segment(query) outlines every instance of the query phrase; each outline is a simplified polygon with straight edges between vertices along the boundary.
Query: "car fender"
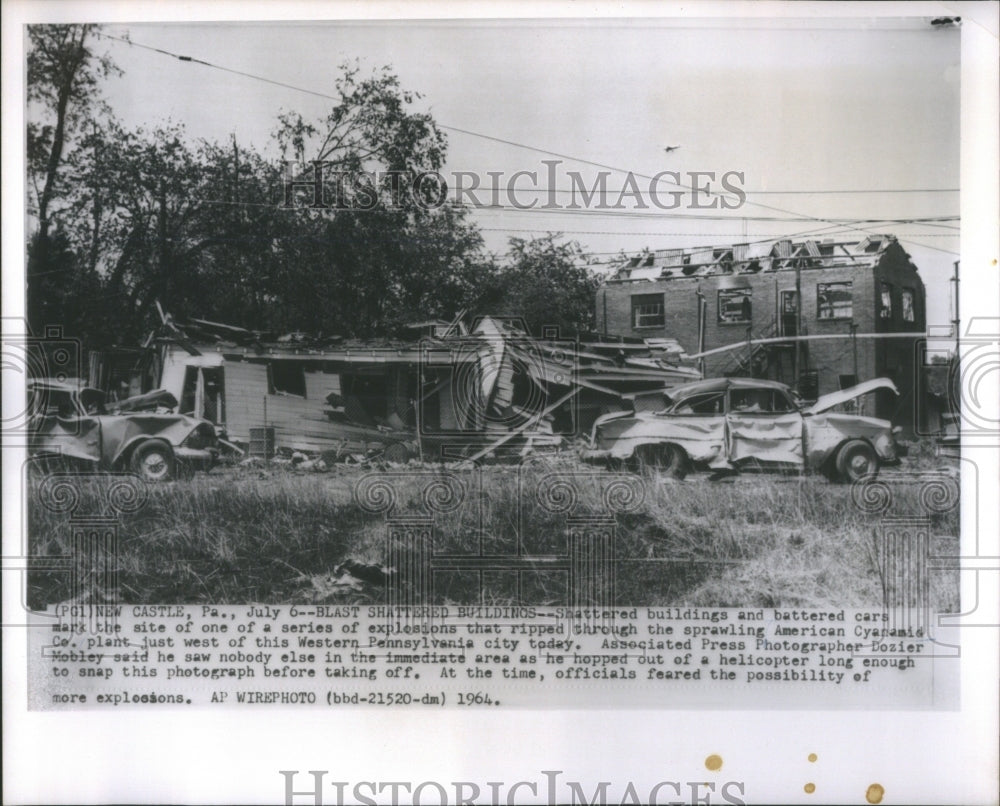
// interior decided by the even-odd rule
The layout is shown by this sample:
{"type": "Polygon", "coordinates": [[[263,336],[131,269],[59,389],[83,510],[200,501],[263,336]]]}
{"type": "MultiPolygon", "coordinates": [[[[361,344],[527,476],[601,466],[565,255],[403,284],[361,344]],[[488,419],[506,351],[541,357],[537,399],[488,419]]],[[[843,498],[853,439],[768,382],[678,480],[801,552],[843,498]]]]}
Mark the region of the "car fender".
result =
{"type": "Polygon", "coordinates": [[[129,456],[136,445],[149,439],[158,438],[164,440],[173,448],[178,447],[200,423],[199,420],[181,415],[153,415],[113,416],[103,417],[103,462],[109,467],[119,466],[129,456]]]}
{"type": "Polygon", "coordinates": [[[806,446],[806,461],[809,468],[818,469],[825,467],[845,443],[853,439],[858,439],[868,443],[881,459],[890,458],[877,448],[880,437],[885,436],[891,437],[891,423],[877,418],[828,412],[804,418],[806,446]]]}

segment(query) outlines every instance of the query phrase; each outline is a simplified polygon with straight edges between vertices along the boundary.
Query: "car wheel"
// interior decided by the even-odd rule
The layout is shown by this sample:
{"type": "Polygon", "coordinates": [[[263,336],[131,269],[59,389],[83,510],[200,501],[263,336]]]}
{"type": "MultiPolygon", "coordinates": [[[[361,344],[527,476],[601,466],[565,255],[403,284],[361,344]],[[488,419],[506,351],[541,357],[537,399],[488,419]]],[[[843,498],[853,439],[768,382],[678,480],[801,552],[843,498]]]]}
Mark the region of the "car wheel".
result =
{"type": "Polygon", "coordinates": [[[659,445],[644,445],[636,449],[635,454],[640,471],[658,472],[675,479],[683,479],[687,473],[688,467],[686,454],[679,446],[671,444],[661,444],[659,445]]]}
{"type": "Polygon", "coordinates": [[[169,444],[161,440],[149,440],[139,445],[133,453],[131,460],[132,470],[148,482],[155,482],[169,480],[175,476],[175,461],[173,452],[169,444]]]}
{"type": "Polygon", "coordinates": [[[853,482],[865,477],[872,477],[877,474],[879,467],[878,459],[872,447],[866,442],[859,440],[852,440],[844,445],[837,454],[835,465],[838,478],[844,481],[853,482]]]}

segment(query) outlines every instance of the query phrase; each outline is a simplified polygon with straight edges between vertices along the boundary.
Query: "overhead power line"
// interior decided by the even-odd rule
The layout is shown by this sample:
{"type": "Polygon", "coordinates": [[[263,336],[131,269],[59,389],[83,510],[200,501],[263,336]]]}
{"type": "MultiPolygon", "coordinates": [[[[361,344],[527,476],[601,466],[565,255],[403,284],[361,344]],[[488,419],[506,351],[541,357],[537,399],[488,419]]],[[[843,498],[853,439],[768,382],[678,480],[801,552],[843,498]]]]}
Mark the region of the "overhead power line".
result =
{"type": "MultiPolygon", "coordinates": [[[[624,230],[604,230],[600,231],[582,230],[569,230],[557,227],[512,228],[505,227],[478,227],[481,231],[540,232],[558,232],[569,234],[615,235],[628,237],[637,236],[697,236],[705,238],[736,238],[745,237],[745,233],[707,233],[703,231],[693,232],[660,231],[650,232],[635,232],[624,230]]],[[[786,240],[797,236],[778,234],[752,243],[780,240],[786,240]]],[[[932,234],[915,234],[909,237],[958,237],[942,233],[932,234]]],[[[914,244],[926,248],[956,254],[950,250],[944,250],[924,244],[914,244]]],[[[856,228],[851,228],[839,234],[846,234],[856,228]]]]}
{"type": "MultiPolygon", "coordinates": [[[[635,210],[607,210],[548,208],[540,207],[522,208],[510,205],[481,205],[461,203],[462,207],[473,211],[542,214],[546,213],[591,216],[645,218],[655,219],[664,218],[674,221],[687,219],[702,220],[804,223],[814,219],[801,217],[749,216],[734,213],[729,215],[687,213],[679,214],[668,211],[643,213],[635,210]]],[[[936,226],[941,222],[960,221],[960,216],[934,216],[900,219],[878,218],[833,218],[825,220],[836,226],[858,223],[936,226]]],[[[200,203],[224,206],[270,208],[276,204],[267,202],[248,202],[217,199],[193,198],[200,203]]],[[[311,209],[307,207],[292,207],[282,209],[311,209]]],[[[959,229],[939,224],[948,229],[959,229]]]]}

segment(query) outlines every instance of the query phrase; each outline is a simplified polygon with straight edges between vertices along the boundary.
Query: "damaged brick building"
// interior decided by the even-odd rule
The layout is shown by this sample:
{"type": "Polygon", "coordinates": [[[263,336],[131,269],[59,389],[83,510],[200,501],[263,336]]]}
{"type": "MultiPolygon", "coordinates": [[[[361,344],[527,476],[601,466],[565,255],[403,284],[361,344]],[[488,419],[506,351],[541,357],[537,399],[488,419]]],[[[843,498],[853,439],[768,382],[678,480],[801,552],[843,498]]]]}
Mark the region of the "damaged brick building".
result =
{"type": "Polygon", "coordinates": [[[890,377],[901,391],[898,398],[890,392],[879,393],[871,413],[912,427],[915,401],[921,390],[916,348],[926,332],[925,290],[916,266],[893,235],[873,235],[858,241],[782,240],[700,248],[659,250],[631,258],[596,293],[596,320],[602,333],[645,338],[674,337],[689,355],[701,358],[705,376],[748,376],[777,380],[797,387],[803,397],[812,398],[877,377],[890,377]]]}

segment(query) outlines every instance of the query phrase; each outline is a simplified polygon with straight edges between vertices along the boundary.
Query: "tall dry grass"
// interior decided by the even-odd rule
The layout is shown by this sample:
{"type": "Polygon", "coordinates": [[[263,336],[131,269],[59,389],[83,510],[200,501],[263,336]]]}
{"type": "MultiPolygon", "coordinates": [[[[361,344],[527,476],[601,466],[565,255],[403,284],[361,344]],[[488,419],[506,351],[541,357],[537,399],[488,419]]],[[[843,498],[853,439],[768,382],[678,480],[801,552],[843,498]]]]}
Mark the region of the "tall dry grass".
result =
{"type": "MultiPolygon", "coordinates": [[[[702,475],[681,483],[643,477],[644,499],[638,508],[615,515],[616,597],[619,604],[730,606],[879,606],[882,600],[877,518],[852,504],[850,488],[815,477],[783,477],[760,475],[713,483],[702,475]]],[[[375,602],[383,599],[381,587],[338,584],[335,568],[347,558],[380,565],[386,561],[387,511],[367,511],[354,498],[354,487],[367,471],[342,468],[328,474],[230,469],[150,488],[145,507],[121,518],[118,529],[118,598],[141,603],[227,603],[325,601],[375,602]]],[[[443,473],[464,486],[464,505],[433,514],[435,554],[559,556],[567,552],[567,515],[597,515],[606,478],[595,469],[565,462],[528,468],[488,467],[481,472],[427,469],[394,480],[395,503],[390,515],[403,518],[427,517],[426,483],[443,473]],[[552,472],[570,475],[576,494],[572,508],[556,512],[543,492],[552,472]]],[[[564,604],[567,594],[565,573],[548,572],[540,561],[537,570],[520,575],[502,571],[439,573],[434,584],[437,600],[458,602],[564,604]]],[[[68,516],[40,505],[37,478],[28,482],[29,542],[34,555],[67,556],[70,551],[68,516]]],[[[70,580],[66,574],[37,568],[29,574],[29,605],[37,608],[70,598],[70,580]]],[[[957,555],[958,509],[932,517],[933,553],[957,555]]],[[[99,512],[109,479],[98,476],[76,479],[80,500],[78,513],[99,512]]],[[[932,603],[942,610],[957,610],[957,572],[932,576],[932,603]]],[[[922,512],[918,488],[894,484],[892,508],[884,515],[907,515],[922,512]]]]}

